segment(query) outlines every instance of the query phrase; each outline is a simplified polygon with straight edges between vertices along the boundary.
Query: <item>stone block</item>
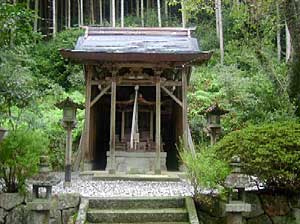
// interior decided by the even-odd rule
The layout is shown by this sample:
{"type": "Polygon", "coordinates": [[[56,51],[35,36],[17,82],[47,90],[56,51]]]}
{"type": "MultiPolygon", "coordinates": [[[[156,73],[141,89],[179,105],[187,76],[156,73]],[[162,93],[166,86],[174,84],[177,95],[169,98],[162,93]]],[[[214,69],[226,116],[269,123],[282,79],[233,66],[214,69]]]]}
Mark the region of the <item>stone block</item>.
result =
{"type": "Polygon", "coordinates": [[[233,213],[242,213],[242,212],[246,213],[251,211],[251,204],[241,203],[232,203],[230,204],[226,204],[225,209],[226,212],[233,213]]]}
{"type": "Polygon", "coordinates": [[[40,199],[36,200],[35,200],[31,202],[28,202],[27,206],[29,210],[36,211],[49,211],[50,213],[51,204],[48,200],[40,199]]]}
{"type": "Polygon", "coordinates": [[[265,195],[261,195],[262,201],[262,206],[264,210],[267,215],[272,217],[275,216],[284,216],[288,214],[290,212],[289,203],[286,197],[281,195],[271,195],[263,194],[265,195]]]}
{"type": "Polygon", "coordinates": [[[300,195],[298,194],[296,194],[294,195],[290,197],[289,196],[289,200],[291,207],[300,209],[300,195]]]}
{"type": "Polygon", "coordinates": [[[293,208],[292,211],[293,218],[295,219],[295,223],[300,223],[300,209],[296,208],[293,208]]]}
{"type": "Polygon", "coordinates": [[[24,224],[24,220],[26,220],[29,214],[29,212],[26,206],[25,205],[21,205],[15,208],[7,214],[6,219],[6,223],[11,224],[24,224]]]}
{"type": "Polygon", "coordinates": [[[219,217],[221,218],[213,217],[204,212],[198,211],[199,223],[204,224],[227,224],[226,219],[225,217],[219,217]]]}
{"type": "Polygon", "coordinates": [[[0,208],[0,224],[4,224],[5,218],[5,217],[7,214],[7,212],[2,208],[0,208]]]}
{"type": "Polygon", "coordinates": [[[244,213],[243,216],[247,218],[251,218],[259,216],[263,214],[264,214],[264,212],[261,205],[260,200],[257,194],[259,192],[247,192],[245,202],[251,204],[251,212],[247,213],[244,213]]]}
{"type": "Polygon", "coordinates": [[[80,202],[80,194],[76,193],[70,193],[68,194],[62,194],[58,195],[58,209],[61,210],[65,210],[65,209],[78,207],[80,202]]]}
{"type": "Polygon", "coordinates": [[[249,219],[247,222],[247,224],[272,224],[272,222],[267,215],[263,215],[253,218],[249,219]]]}
{"type": "Polygon", "coordinates": [[[71,209],[63,210],[62,213],[62,219],[63,223],[61,224],[68,224],[69,218],[74,215],[77,211],[77,209],[75,208],[69,208],[71,209]]]}
{"type": "Polygon", "coordinates": [[[200,194],[202,195],[198,195],[195,199],[197,210],[200,210],[208,214],[213,217],[224,217],[226,216],[225,209],[225,202],[223,201],[218,197],[216,197],[208,195],[200,194]]]}
{"type": "Polygon", "coordinates": [[[1,193],[0,196],[0,208],[4,208],[6,210],[10,210],[15,207],[23,203],[25,197],[17,193],[1,193]]]}

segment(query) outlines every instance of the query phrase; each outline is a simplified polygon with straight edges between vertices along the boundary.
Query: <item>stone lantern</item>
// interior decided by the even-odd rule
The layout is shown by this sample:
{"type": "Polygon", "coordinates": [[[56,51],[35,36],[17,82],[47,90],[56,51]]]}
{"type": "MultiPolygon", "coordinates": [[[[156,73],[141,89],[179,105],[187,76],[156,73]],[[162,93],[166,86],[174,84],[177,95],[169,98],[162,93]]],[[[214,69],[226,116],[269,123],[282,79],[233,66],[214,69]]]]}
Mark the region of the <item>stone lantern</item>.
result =
{"type": "Polygon", "coordinates": [[[246,203],[245,200],[245,189],[246,187],[249,183],[249,176],[246,175],[241,173],[241,166],[240,159],[238,156],[234,156],[232,159],[231,165],[232,169],[232,173],[226,178],[225,182],[225,186],[231,189],[229,196],[229,198],[228,205],[227,203],[225,209],[227,213],[227,223],[230,224],[242,224],[243,222],[243,218],[242,213],[247,213],[251,212],[251,204],[246,203]]]}
{"type": "Polygon", "coordinates": [[[45,223],[49,223],[51,204],[52,187],[60,182],[60,179],[55,176],[55,175],[50,173],[51,170],[49,166],[48,157],[46,156],[41,156],[39,166],[39,174],[31,179],[30,182],[33,187],[33,194],[32,201],[28,202],[28,208],[31,212],[29,218],[29,223],[36,224],[45,223]],[[45,193],[42,192],[41,189],[44,189],[45,193]]]}
{"type": "Polygon", "coordinates": [[[7,133],[7,130],[3,128],[0,127],[0,142],[3,140],[7,133]]]}
{"type": "Polygon", "coordinates": [[[63,114],[62,125],[66,130],[67,131],[66,142],[65,164],[65,186],[66,186],[70,185],[71,181],[71,167],[72,147],[72,131],[76,126],[77,123],[76,116],[77,109],[83,109],[85,108],[81,105],[74,102],[68,97],[63,101],[56,104],[54,105],[57,107],[63,110],[63,114]]]}
{"type": "Polygon", "coordinates": [[[211,140],[211,145],[214,145],[219,137],[221,133],[222,128],[221,125],[221,116],[228,113],[229,111],[222,109],[217,103],[207,108],[209,109],[205,110],[205,113],[207,117],[207,125],[204,129],[205,132],[210,136],[211,140]]]}

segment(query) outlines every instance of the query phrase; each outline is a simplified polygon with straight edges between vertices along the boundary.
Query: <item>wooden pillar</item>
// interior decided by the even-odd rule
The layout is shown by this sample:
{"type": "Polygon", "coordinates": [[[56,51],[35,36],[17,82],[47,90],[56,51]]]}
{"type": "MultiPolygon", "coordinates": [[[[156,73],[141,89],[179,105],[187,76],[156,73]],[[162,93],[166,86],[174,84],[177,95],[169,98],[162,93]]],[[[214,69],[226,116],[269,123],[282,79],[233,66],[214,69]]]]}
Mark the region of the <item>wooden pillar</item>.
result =
{"type": "Polygon", "coordinates": [[[155,138],[156,148],[156,153],[155,170],[155,174],[161,174],[161,87],[160,78],[161,77],[157,76],[156,85],[156,126],[155,124],[156,132],[155,138]]]}
{"type": "Polygon", "coordinates": [[[152,110],[150,113],[150,140],[153,141],[153,119],[154,115],[152,110]]]}
{"type": "Polygon", "coordinates": [[[182,73],[182,119],[183,137],[183,143],[185,148],[187,149],[188,147],[188,126],[187,109],[187,69],[185,68],[183,68],[182,73]]]}
{"type": "Polygon", "coordinates": [[[160,0],[157,0],[157,6],[158,20],[158,26],[161,27],[162,27],[161,14],[161,7],[160,0]]]}
{"type": "Polygon", "coordinates": [[[111,167],[109,167],[109,173],[111,174],[115,174],[116,170],[115,151],[116,143],[115,139],[115,135],[116,113],[116,81],[114,73],[111,85],[111,111],[110,130],[110,161],[111,167]]]}
{"type": "Polygon", "coordinates": [[[124,27],[124,0],[121,0],[121,27],[124,27]]]}
{"type": "Polygon", "coordinates": [[[122,121],[121,126],[121,142],[124,142],[125,138],[124,133],[125,135],[125,112],[123,111],[121,112],[122,116],[122,120],[121,123],[122,121]]]}
{"type": "Polygon", "coordinates": [[[91,164],[92,158],[92,154],[90,151],[90,110],[91,94],[91,90],[92,86],[91,83],[93,71],[91,70],[93,69],[92,66],[86,66],[86,93],[85,112],[85,136],[84,153],[84,157],[85,163],[84,170],[90,170],[92,169],[91,164]]]}

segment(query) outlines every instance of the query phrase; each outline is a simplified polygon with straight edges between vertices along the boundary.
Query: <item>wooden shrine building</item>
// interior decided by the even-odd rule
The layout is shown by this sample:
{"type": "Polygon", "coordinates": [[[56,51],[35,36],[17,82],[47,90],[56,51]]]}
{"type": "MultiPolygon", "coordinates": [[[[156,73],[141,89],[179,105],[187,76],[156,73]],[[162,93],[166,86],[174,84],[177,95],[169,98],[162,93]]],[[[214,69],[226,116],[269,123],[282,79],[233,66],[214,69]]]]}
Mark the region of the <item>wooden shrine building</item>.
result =
{"type": "Polygon", "coordinates": [[[191,67],[209,60],[211,53],[201,52],[196,39],[191,36],[193,30],[177,28],[111,28],[87,27],[85,35],[79,38],[74,50],[61,50],[63,57],[84,65],[86,85],[86,96],[84,160],[86,170],[108,170],[112,173],[119,172],[138,173],[153,171],[158,174],[163,170],[178,170],[178,154],[176,146],[182,138],[186,147],[190,146],[191,139],[189,131],[187,116],[187,87],[191,74],[191,67]]]}

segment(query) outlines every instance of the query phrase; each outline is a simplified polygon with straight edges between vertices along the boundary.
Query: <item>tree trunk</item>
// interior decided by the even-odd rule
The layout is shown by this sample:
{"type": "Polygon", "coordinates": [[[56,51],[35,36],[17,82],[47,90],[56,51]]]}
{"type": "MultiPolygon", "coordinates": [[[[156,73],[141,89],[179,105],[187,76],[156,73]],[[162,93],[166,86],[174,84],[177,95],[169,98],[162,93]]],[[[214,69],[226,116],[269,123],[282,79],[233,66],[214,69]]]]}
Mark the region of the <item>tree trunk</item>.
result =
{"type": "Polygon", "coordinates": [[[161,27],[162,26],[161,15],[161,7],[160,0],[157,0],[157,6],[158,20],[158,26],[161,27]]]}
{"type": "Polygon", "coordinates": [[[140,9],[139,10],[140,6],[139,8],[140,1],[138,0],[136,0],[136,16],[139,17],[140,11],[139,13],[140,9]]]}
{"type": "Polygon", "coordinates": [[[295,114],[300,117],[300,37],[300,18],[299,14],[300,10],[300,1],[296,0],[286,0],[285,5],[285,11],[287,22],[288,28],[290,32],[292,48],[291,60],[289,68],[289,95],[291,99],[295,102],[296,109],[295,114]]]}
{"type": "Polygon", "coordinates": [[[121,27],[124,27],[124,0],[121,0],[121,27]]]}
{"type": "Polygon", "coordinates": [[[53,0],[52,5],[52,11],[53,19],[52,17],[53,23],[53,37],[55,37],[57,32],[57,15],[56,17],[57,11],[56,11],[57,9],[56,0],[53,0]]]}
{"type": "Polygon", "coordinates": [[[35,8],[34,6],[35,12],[34,27],[34,31],[37,32],[38,28],[38,18],[39,12],[38,14],[39,8],[39,0],[35,0],[35,8]]]}
{"type": "Polygon", "coordinates": [[[279,4],[278,0],[276,2],[276,12],[277,16],[276,14],[277,31],[277,59],[279,63],[281,60],[281,30],[280,17],[280,13],[279,4]]]}
{"type": "Polygon", "coordinates": [[[99,14],[100,26],[103,26],[103,4],[102,0],[99,0],[99,14]]]}
{"type": "Polygon", "coordinates": [[[218,0],[215,0],[215,10],[216,24],[216,30],[217,38],[219,39],[220,38],[219,23],[219,15],[218,4],[218,0]]]}
{"type": "Polygon", "coordinates": [[[291,38],[287,23],[285,20],[285,25],[286,41],[286,61],[287,63],[290,59],[291,55],[291,38]]]}
{"type": "Polygon", "coordinates": [[[111,8],[112,22],[112,26],[115,27],[116,25],[116,20],[115,11],[116,13],[115,4],[115,0],[111,0],[111,8]]]}
{"type": "Polygon", "coordinates": [[[144,21],[144,0],[141,0],[141,22],[143,28],[145,26],[144,21]]]}
{"type": "Polygon", "coordinates": [[[67,18],[68,16],[67,21],[68,21],[67,26],[69,28],[71,28],[71,2],[72,1],[68,0],[67,5],[67,18]]]}
{"type": "Polygon", "coordinates": [[[29,0],[27,0],[27,9],[30,9],[30,5],[31,1],[29,0]]]}
{"type": "Polygon", "coordinates": [[[166,26],[168,26],[168,0],[164,0],[165,4],[164,8],[165,16],[166,26]]]}
{"type": "Polygon", "coordinates": [[[90,14],[91,18],[90,16],[90,22],[91,24],[95,24],[94,8],[94,0],[90,0],[90,10],[91,16],[90,14]]]}
{"type": "Polygon", "coordinates": [[[223,33],[223,29],[222,12],[222,5],[221,0],[217,0],[217,4],[218,18],[219,37],[220,47],[221,64],[223,65],[224,63],[224,44],[223,33]]]}
{"type": "Polygon", "coordinates": [[[83,25],[84,23],[84,12],[83,1],[85,0],[80,0],[80,12],[81,10],[80,17],[80,24],[83,25]]]}
{"type": "Polygon", "coordinates": [[[182,22],[182,27],[185,28],[186,27],[186,23],[185,8],[185,0],[181,0],[181,8],[182,22]]]}

